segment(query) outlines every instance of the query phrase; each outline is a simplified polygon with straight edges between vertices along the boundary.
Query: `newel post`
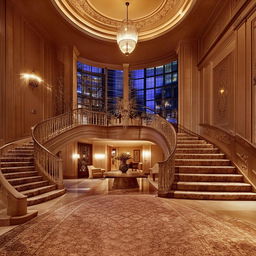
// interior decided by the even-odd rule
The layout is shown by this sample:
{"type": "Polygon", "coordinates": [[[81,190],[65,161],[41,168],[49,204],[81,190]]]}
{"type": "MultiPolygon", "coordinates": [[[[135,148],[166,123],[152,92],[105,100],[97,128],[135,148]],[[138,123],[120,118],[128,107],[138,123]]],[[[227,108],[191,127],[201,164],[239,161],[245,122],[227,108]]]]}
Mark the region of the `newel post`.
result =
{"type": "Polygon", "coordinates": [[[58,184],[57,182],[58,188],[62,188],[64,187],[63,182],[63,160],[60,158],[57,159],[58,173],[58,184]]]}
{"type": "Polygon", "coordinates": [[[161,197],[170,197],[171,188],[173,180],[173,175],[171,170],[168,169],[172,169],[171,166],[165,165],[167,164],[163,162],[159,162],[159,166],[158,189],[158,196],[161,197]]]}

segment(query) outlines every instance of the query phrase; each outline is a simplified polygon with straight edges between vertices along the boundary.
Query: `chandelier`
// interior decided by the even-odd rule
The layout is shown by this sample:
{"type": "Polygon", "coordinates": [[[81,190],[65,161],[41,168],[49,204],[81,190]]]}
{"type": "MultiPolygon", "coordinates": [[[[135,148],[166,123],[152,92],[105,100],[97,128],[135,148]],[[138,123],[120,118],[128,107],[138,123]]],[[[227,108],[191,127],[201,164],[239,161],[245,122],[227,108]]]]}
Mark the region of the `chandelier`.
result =
{"type": "Polygon", "coordinates": [[[122,53],[123,53],[127,56],[134,51],[135,48],[138,40],[138,33],[136,28],[132,21],[128,19],[128,10],[129,2],[126,2],[127,12],[125,21],[124,19],[121,26],[118,30],[117,33],[117,42],[122,53]]]}

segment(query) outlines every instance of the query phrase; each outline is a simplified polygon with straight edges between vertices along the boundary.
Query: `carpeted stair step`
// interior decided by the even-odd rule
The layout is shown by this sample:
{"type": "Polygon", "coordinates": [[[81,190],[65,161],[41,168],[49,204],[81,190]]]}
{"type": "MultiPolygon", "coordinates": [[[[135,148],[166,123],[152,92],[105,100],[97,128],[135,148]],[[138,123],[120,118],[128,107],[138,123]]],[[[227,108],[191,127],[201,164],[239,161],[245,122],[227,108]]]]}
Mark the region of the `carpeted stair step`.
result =
{"type": "Polygon", "coordinates": [[[28,157],[33,158],[34,154],[32,153],[26,153],[14,152],[10,152],[12,153],[7,153],[3,156],[8,157],[26,157],[24,158],[28,157]]]}
{"type": "Polygon", "coordinates": [[[229,166],[231,164],[230,160],[226,159],[175,159],[175,165],[180,166],[186,166],[190,165],[195,166],[229,166]]]}
{"type": "Polygon", "coordinates": [[[11,150],[7,152],[9,153],[31,153],[31,154],[35,151],[32,149],[14,149],[16,150],[11,150]]]}
{"type": "Polygon", "coordinates": [[[47,181],[43,181],[45,180],[41,181],[30,183],[14,186],[15,189],[20,192],[23,191],[32,189],[37,188],[44,186],[50,185],[49,184],[49,182],[47,181]]]}
{"type": "Polygon", "coordinates": [[[178,136],[177,135],[177,140],[198,140],[199,138],[195,136],[181,136],[177,134],[178,136]]]}
{"type": "Polygon", "coordinates": [[[43,177],[41,176],[34,176],[30,177],[26,177],[13,179],[8,179],[8,181],[11,185],[15,186],[16,185],[20,185],[30,183],[41,181],[43,180],[43,177]]]}
{"type": "Polygon", "coordinates": [[[28,145],[26,146],[19,146],[14,148],[14,150],[34,150],[34,146],[32,145],[28,145]]]}
{"type": "Polygon", "coordinates": [[[175,166],[175,169],[176,173],[189,173],[208,174],[230,174],[235,173],[237,172],[235,167],[231,166],[175,166]]]}
{"type": "Polygon", "coordinates": [[[213,154],[199,154],[189,153],[191,154],[186,153],[182,154],[180,153],[176,153],[175,155],[175,159],[224,159],[225,157],[225,155],[221,153],[213,154]]]}
{"type": "Polygon", "coordinates": [[[33,162],[34,160],[34,158],[32,157],[20,157],[15,156],[11,157],[1,157],[1,161],[2,163],[5,162],[33,162]]]}
{"type": "Polygon", "coordinates": [[[186,173],[176,173],[175,176],[175,181],[190,182],[243,182],[243,175],[239,174],[204,174],[186,173]]]}
{"type": "Polygon", "coordinates": [[[178,137],[198,137],[195,135],[191,135],[187,133],[179,132],[177,134],[178,137]]]}
{"type": "Polygon", "coordinates": [[[179,148],[211,148],[215,147],[211,144],[207,143],[199,143],[195,144],[182,144],[176,146],[179,148]]]}
{"type": "Polygon", "coordinates": [[[28,161],[30,162],[25,161],[27,162],[1,162],[1,167],[13,167],[28,166],[33,166],[34,164],[35,163],[28,161]]]}
{"type": "Polygon", "coordinates": [[[211,154],[212,152],[212,154],[220,152],[218,148],[183,148],[177,147],[176,149],[176,153],[186,153],[184,154],[189,153],[202,154],[206,153],[204,154],[211,154]]]}
{"type": "Polygon", "coordinates": [[[1,168],[2,173],[12,173],[19,172],[34,171],[35,169],[35,167],[33,166],[19,166],[15,167],[7,167],[1,168]]]}
{"type": "Polygon", "coordinates": [[[28,197],[32,197],[45,193],[52,191],[56,189],[56,185],[47,185],[49,186],[45,186],[41,187],[28,190],[22,191],[22,194],[27,196],[28,197]]]}
{"type": "Polygon", "coordinates": [[[218,182],[175,182],[172,186],[173,190],[193,191],[210,191],[229,192],[250,192],[252,191],[252,187],[251,185],[246,183],[218,182]]]}
{"type": "Polygon", "coordinates": [[[18,172],[4,173],[4,177],[7,179],[12,179],[25,177],[29,177],[38,175],[38,172],[36,171],[27,171],[25,172],[18,172]]]}
{"type": "Polygon", "coordinates": [[[177,146],[182,146],[184,144],[206,144],[208,143],[204,140],[191,140],[193,139],[189,140],[184,140],[186,139],[182,140],[178,139],[177,142],[177,146]]]}
{"type": "Polygon", "coordinates": [[[64,194],[65,193],[65,189],[59,189],[57,190],[51,191],[43,194],[28,198],[27,201],[28,206],[29,206],[45,202],[58,197],[64,194]]]}
{"type": "Polygon", "coordinates": [[[170,196],[174,198],[180,199],[184,199],[203,200],[256,200],[256,193],[248,192],[216,192],[198,191],[171,191],[170,196]]]}

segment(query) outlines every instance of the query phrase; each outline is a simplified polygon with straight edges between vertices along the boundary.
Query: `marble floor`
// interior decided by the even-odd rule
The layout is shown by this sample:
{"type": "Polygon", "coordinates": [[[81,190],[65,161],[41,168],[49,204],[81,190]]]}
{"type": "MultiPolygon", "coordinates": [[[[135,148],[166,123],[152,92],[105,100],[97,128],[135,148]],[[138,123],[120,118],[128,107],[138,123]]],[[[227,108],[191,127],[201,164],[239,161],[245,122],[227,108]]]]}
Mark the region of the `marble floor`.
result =
{"type": "Polygon", "coordinates": [[[65,180],[65,185],[67,189],[67,193],[61,197],[42,204],[30,207],[39,211],[38,217],[20,226],[4,228],[0,228],[0,255],[16,256],[21,255],[89,255],[106,256],[125,255],[129,256],[160,255],[198,255],[256,255],[256,201],[204,201],[169,199],[158,198],[154,189],[145,178],[139,181],[140,189],[126,190],[112,190],[112,179],[98,179],[92,180],[80,179],[78,180],[65,180]]]}

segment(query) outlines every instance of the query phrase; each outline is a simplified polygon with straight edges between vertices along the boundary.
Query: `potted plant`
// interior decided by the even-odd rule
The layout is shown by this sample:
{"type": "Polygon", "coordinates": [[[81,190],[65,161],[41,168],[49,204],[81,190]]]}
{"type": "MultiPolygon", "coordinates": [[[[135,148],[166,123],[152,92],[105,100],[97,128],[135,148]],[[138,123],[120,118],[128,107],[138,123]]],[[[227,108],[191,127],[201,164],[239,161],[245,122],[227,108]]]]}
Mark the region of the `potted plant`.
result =
{"type": "Polygon", "coordinates": [[[122,172],[122,173],[126,173],[128,169],[129,168],[127,163],[125,162],[130,159],[131,159],[131,155],[128,153],[123,153],[119,154],[116,158],[118,160],[120,160],[119,170],[123,171],[122,172]]]}

